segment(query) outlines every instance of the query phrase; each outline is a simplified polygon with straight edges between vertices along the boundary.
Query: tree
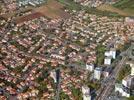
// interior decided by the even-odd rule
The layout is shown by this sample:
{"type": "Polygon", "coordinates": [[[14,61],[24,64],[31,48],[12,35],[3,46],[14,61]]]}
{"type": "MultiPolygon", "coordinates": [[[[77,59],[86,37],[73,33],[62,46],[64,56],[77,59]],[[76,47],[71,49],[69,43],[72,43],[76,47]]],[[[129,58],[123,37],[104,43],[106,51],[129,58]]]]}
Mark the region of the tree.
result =
{"type": "Polygon", "coordinates": [[[95,62],[99,65],[102,65],[104,60],[104,54],[106,50],[107,50],[105,46],[101,45],[99,45],[98,47],[97,45],[96,52],[97,58],[97,62],[95,62]]]}
{"type": "Polygon", "coordinates": [[[44,82],[42,83],[37,87],[39,91],[38,97],[40,97],[38,98],[42,97],[43,93],[49,90],[47,88],[47,84],[48,83],[44,82]]]}
{"type": "Polygon", "coordinates": [[[69,100],[68,94],[67,96],[62,90],[60,93],[60,99],[63,100],[69,100]]]}
{"type": "Polygon", "coordinates": [[[73,87],[71,87],[72,93],[77,99],[78,100],[83,100],[82,97],[82,95],[80,89],[76,89],[73,85],[73,87]]]}
{"type": "Polygon", "coordinates": [[[129,65],[125,65],[124,68],[121,69],[117,78],[118,81],[122,81],[123,78],[129,74],[131,69],[129,65]]]}
{"type": "Polygon", "coordinates": [[[134,100],[134,96],[130,96],[132,97],[127,98],[127,100],[134,100]]]}

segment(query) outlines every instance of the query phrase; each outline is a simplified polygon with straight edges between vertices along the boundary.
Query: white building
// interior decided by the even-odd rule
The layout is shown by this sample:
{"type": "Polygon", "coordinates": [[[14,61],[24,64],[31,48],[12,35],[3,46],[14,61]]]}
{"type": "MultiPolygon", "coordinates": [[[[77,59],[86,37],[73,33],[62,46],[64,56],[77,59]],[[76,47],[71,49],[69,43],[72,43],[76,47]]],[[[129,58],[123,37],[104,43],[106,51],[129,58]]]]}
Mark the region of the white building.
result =
{"type": "Polygon", "coordinates": [[[106,57],[104,60],[104,64],[107,65],[111,65],[112,59],[111,57],[106,57]]]}
{"type": "Polygon", "coordinates": [[[94,71],[94,79],[100,80],[102,72],[102,68],[98,67],[96,67],[94,71]]]}
{"type": "Polygon", "coordinates": [[[134,66],[132,67],[131,68],[131,75],[134,75],[134,66]]]}
{"type": "Polygon", "coordinates": [[[55,83],[57,83],[56,74],[55,70],[53,71],[51,71],[50,75],[54,80],[55,83]]]}
{"type": "Polygon", "coordinates": [[[122,80],[122,84],[115,84],[115,91],[118,91],[122,96],[129,97],[133,94],[132,92],[132,88],[134,85],[134,62],[133,61],[127,62],[128,65],[129,63],[132,69],[131,70],[131,75],[129,75],[122,80]]]}
{"type": "Polygon", "coordinates": [[[123,91],[122,94],[121,92],[122,96],[126,97],[130,97],[131,96],[130,91],[130,89],[123,87],[123,91]]]}
{"type": "Polygon", "coordinates": [[[134,86],[134,76],[130,75],[129,75],[122,80],[122,84],[126,87],[130,88],[133,84],[134,86]]]}
{"type": "Polygon", "coordinates": [[[91,95],[83,95],[83,100],[91,100],[91,95]]]}
{"type": "Polygon", "coordinates": [[[116,83],[115,86],[115,92],[123,93],[121,92],[123,92],[122,85],[123,84],[120,84],[116,83]]]}
{"type": "Polygon", "coordinates": [[[129,61],[125,64],[129,64],[131,68],[131,75],[134,75],[134,61],[129,61]]]}
{"type": "Polygon", "coordinates": [[[131,75],[134,75],[134,63],[132,63],[131,65],[130,63],[131,71],[131,75]]]}
{"type": "Polygon", "coordinates": [[[130,93],[123,91],[122,96],[126,97],[130,97],[130,93]]]}
{"type": "Polygon", "coordinates": [[[116,83],[115,86],[115,92],[119,92],[122,96],[126,97],[130,97],[131,93],[130,95],[130,89],[123,87],[123,85],[121,84],[116,83]]]}
{"type": "Polygon", "coordinates": [[[126,17],[125,20],[125,22],[134,24],[134,18],[130,17],[126,17]]]}
{"type": "Polygon", "coordinates": [[[86,64],[86,69],[90,71],[93,71],[94,69],[94,65],[92,64],[86,64]]]}
{"type": "Polygon", "coordinates": [[[38,5],[46,2],[46,0],[18,0],[17,2],[19,6],[27,6],[25,5],[37,6],[38,5]]]}
{"type": "Polygon", "coordinates": [[[105,54],[106,57],[112,57],[114,60],[116,57],[116,50],[114,49],[109,50],[111,51],[106,51],[105,54]]]}
{"type": "Polygon", "coordinates": [[[82,86],[82,93],[85,94],[90,94],[90,88],[86,86],[82,86]]]}
{"type": "Polygon", "coordinates": [[[91,97],[90,88],[89,88],[86,86],[82,86],[82,88],[83,100],[91,100],[91,97]]]}

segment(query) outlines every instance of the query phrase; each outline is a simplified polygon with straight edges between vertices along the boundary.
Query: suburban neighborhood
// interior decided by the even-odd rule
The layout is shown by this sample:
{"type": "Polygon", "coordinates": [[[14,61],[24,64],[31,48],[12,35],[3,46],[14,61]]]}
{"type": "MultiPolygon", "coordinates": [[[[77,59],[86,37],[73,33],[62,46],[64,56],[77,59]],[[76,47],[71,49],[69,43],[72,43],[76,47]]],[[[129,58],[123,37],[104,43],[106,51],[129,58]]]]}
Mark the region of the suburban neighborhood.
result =
{"type": "Polygon", "coordinates": [[[116,13],[115,12],[103,11],[98,10],[97,7],[104,5],[117,5],[119,0],[1,0],[0,3],[0,100],[134,100],[134,16],[123,16],[116,13]]]}

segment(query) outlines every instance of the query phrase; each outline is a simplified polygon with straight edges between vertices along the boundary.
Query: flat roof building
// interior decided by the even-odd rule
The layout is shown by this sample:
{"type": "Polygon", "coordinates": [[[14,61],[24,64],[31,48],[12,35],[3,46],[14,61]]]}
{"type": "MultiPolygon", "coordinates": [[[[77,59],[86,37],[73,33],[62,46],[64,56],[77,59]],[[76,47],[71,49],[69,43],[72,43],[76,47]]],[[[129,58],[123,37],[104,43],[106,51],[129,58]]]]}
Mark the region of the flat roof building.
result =
{"type": "Polygon", "coordinates": [[[102,68],[100,67],[96,67],[94,71],[94,79],[100,80],[102,72],[102,68]]]}

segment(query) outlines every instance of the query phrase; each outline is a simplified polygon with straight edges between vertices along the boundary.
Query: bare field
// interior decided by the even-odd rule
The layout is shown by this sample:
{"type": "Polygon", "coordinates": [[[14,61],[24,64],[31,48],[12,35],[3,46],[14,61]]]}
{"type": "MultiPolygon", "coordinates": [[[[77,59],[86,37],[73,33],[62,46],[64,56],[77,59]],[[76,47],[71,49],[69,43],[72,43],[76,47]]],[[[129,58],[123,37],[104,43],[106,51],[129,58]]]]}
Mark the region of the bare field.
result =
{"type": "Polygon", "coordinates": [[[43,15],[49,18],[56,19],[62,18],[65,19],[70,17],[70,14],[67,13],[63,10],[64,6],[60,3],[54,0],[48,0],[48,2],[40,7],[33,9],[33,11],[42,13],[43,15]]]}
{"type": "Polygon", "coordinates": [[[114,7],[112,5],[104,4],[96,8],[99,10],[106,11],[108,11],[118,13],[119,15],[126,16],[134,16],[134,13],[128,11],[124,11],[114,7]]]}

